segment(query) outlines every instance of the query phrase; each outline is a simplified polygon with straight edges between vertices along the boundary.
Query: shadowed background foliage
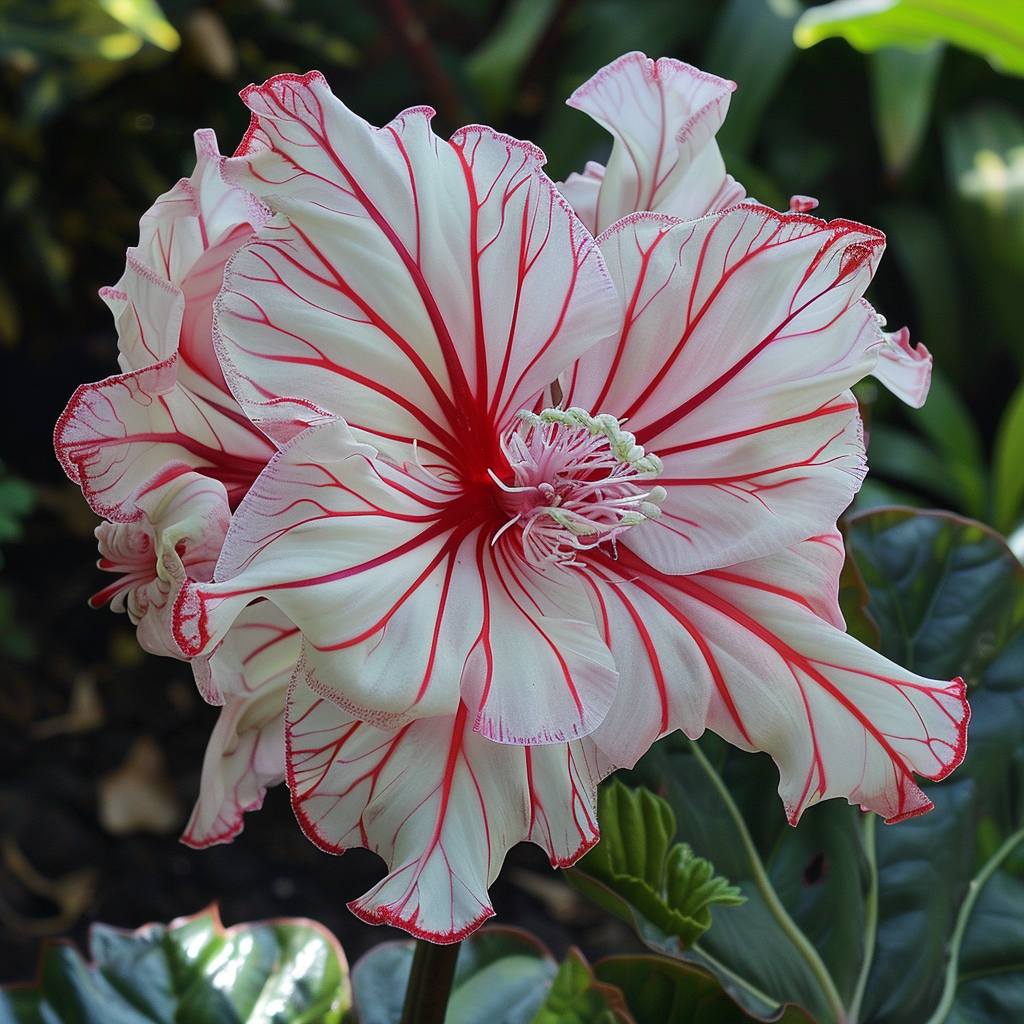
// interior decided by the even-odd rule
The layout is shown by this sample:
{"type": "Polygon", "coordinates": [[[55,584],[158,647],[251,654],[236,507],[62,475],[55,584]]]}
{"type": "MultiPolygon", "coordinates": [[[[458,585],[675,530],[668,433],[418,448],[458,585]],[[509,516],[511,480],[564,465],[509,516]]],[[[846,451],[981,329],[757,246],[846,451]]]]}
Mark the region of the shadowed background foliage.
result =
{"type": "MultiPolygon", "coordinates": [[[[0,384],[6,428],[0,455],[0,653],[5,669],[0,698],[0,981],[30,974],[40,937],[80,933],[91,919],[129,925],[189,912],[218,897],[229,922],[294,912],[315,916],[340,935],[351,958],[384,933],[356,926],[342,906],[379,876],[379,861],[361,851],[334,862],[302,839],[280,790],[232,846],[195,854],[175,842],[197,787],[203,745],[216,713],[197,697],[186,666],[142,655],[125,618],[88,611],[84,601],[102,582],[91,566],[93,519],[52,458],[51,428],[74,386],[115,370],[115,333],[96,289],[117,280],[142,211],[192,165],[192,129],[211,126],[230,152],[247,123],[237,88],[279,72],[320,67],[344,101],[378,125],[409,104],[433,104],[440,133],[480,120],[539,143],[555,179],[607,154],[608,138],[588,117],[563,106],[563,99],[596,69],[630,48],[680,58],[739,83],[720,142],[731,172],[759,199],[783,209],[793,193],[816,196],[823,216],[861,219],[887,231],[891,247],[870,297],[894,328],[906,323],[935,356],[937,379],[925,410],[908,411],[868,382],[860,394],[869,428],[871,472],[859,508],[888,502],[943,507],[980,519],[1012,537],[1024,512],[1024,348],[1019,313],[1024,277],[1024,11],[996,32],[913,18],[835,23],[829,5],[806,12],[798,0],[423,0],[161,0],[3,0],[0,4],[0,212],[5,248],[0,275],[0,384]]],[[[503,922],[526,924],[560,949],[570,940],[594,950],[624,947],[623,933],[567,894],[536,851],[519,850],[494,895],[503,922]]]]}

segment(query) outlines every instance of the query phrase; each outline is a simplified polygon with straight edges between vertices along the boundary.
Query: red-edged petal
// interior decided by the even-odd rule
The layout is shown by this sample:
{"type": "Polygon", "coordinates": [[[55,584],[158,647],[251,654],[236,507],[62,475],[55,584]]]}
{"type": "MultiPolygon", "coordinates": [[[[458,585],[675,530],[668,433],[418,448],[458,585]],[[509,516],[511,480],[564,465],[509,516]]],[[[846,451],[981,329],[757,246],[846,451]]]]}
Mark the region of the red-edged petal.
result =
{"type": "Polygon", "coordinates": [[[229,525],[230,511],[224,485],[180,466],[181,472],[167,474],[165,481],[140,498],[140,518],[130,523],[102,523],[96,530],[100,553],[99,568],[119,575],[119,579],[93,596],[90,603],[95,607],[108,602],[115,611],[126,611],[136,628],[140,645],[149,653],[180,658],[181,654],[172,634],[172,613],[175,600],[186,579],[210,581],[229,525]]]}
{"type": "Polygon", "coordinates": [[[244,611],[211,661],[212,684],[222,696],[223,706],[209,741],[204,758],[199,796],[181,841],[197,849],[232,840],[242,829],[244,813],[260,808],[267,788],[285,780],[285,752],[284,721],[287,690],[299,653],[298,631],[271,604],[263,602],[244,611]]]}
{"type": "Polygon", "coordinates": [[[463,128],[446,143],[431,132],[429,108],[409,109],[381,130],[371,127],[333,96],[321,75],[283,75],[242,92],[253,113],[252,126],[228,173],[281,214],[231,264],[217,317],[222,357],[232,387],[251,415],[265,422],[296,415],[295,406],[265,405],[272,395],[306,399],[345,418],[355,432],[398,459],[410,458],[410,439],[480,473],[493,453],[495,428],[528,404],[579,353],[616,330],[619,304],[592,239],[541,169],[543,155],[535,147],[479,126],[463,128]]]}
{"type": "Polygon", "coordinates": [[[394,925],[422,938],[444,943],[461,940],[493,914],[487,891],[511,845],[529,839],[545,847],[554,865],[567,866],[598,841],[594,791],[607,766],[589,742],[532,747],[495,744],[472,732],[470,712],[463,705],[455,715],[422,719],[395,731],[383,731],[356,720],[300,684],[293,687],[287,712],[288,780],[296,816],[308,836],[323,849],[336,853],[358,845],[382,855],[390,873],[349,907],[367,923],[394,925]]]}
{"type": "MultiPolygon", "coordinates": [[[[700,648],[705,665],[701,680],[676,675],[672,686],[711,688],[707,726],[743,749],[768,751],[780,769],[780,795],[794,824],[806,807],[826,798],[843,797],[894,822],[927,810],[933,805],[913,776],[941,780],[963,760],[969,711],[962,679],[945,682],[922,677],[899,667],[821,619],[815,610],[821,599],[807,593],[807,566],[822,556],[793,549],[750,564],[689,576],[671,576],[657,572],[626,551],[617,563],[608,559],[599,571],[631,579],[638,592],[672,610],[682,626],[700,648]]],[[[603,742],[599,730],[593,741],[603,742]]]]}
{"type": "Polygon", "coordinates": [[[671,57],[653,60],[638,52],[631,52],[601,70],[574,92],[567,104],[588,113],[614,136],[614,145],[602,177],[589,164],[583,176],[573,174],[562,189],[588,227],[597,235],[623,216],[639,211],[657,211],[689,220],[741,201],[745,190],[727,174],[714,137],[724,121],[734,83],[703,72],[671,57]],[[594,180],[600,184],[595,197],[594,180]]]}
{"type": "Polygon", "coordinates": [[[192,657],[212,650],[245,605],[260,597],[270,599],[303,631],[308,684],[356,716],[385,727],[413,718],[453,712],[462,697],[473,710],[473,727],[501,742],[557,742],[586,734],[600,723],[613,698],[617,675],[578,579],[562,569],[543,575],[523,564],[510,541],[490,546],[489,506],[475,510],[452,484],[415,469],[399,469],[380,460],[338,420],[307,429],[279,452],[235,513],[214,584],[191,586],[180,596],[174,625],[181,649],[192,657]]]}
{"type": "Polygon", "coordinates": [[[913,345],[910,340],[910,331],[906,326],[895,332],[884,334],[885,344],[879,349],[879,358],[873,374],[889,391],[913,408],[919,408],[924,405],[930,388],[932,368],[932,358],[928,349],[921,343],[913,345]]]}
{"type": "Polygon", "coordinates": [[[140,518],[138,503],[148,491],[163,484],[166,473],[189,467],[224,482],[235,504],[273,451],[273,446],[244,416],[227,389],[212,346],[212,309],[227,260],[268,214],[253,196],[221,179],[222,160],[212,131],[196,133],[197,164],[195,173],[161,196],[141,220],[139,245],[129,250],[124,274],[118,284],[101,292],[113,312],[118,332],[119,361],[124,374],[78,388],[56,426],[55,447],[63,467],[99,515],[122,523],[140,518]]]}
{"type": "MultiPolygon", "coordinates": [[[[694,739],[704,731],[716,682],[708,670],[711,647],[680,603],[660,589],[639,585],[628,567],[616,570],[606,561],[589,564],[585,575],[599,623],[618,666],[629,678],[621,683],[608,715],[591,737],[615,766],[631,768],[659,737],[678,729],[694,739]]],[[[742,579],[746,585],[796,602],[839,629],[846,628],[839,605],[839,579],[845,555],[842,536],[835,530],[804,542],[787,552],[785,585],[780,583],[778,567],[773,559],[763,559],[714,572],[714,578],[725,581],[742,579]]],[[[637,561],[631,557],[625,564],[630,567],[637,561]]]]}
{"type": "Polygon", "coordinates": [[[55,431],[55,448],[66,474],[81,487],[84,495],[96,514],[116,522],[131,522],[141,518],[140,500],[178,474],[192,469],[222,482],[235,504],[265,464],[273,448],[235,409],[219,409],[178,385],[178,355],[173,355],[161,362],[78,388],[61,417],[55,431]]]}
{"type": "Polygon", "coordinates": [[[662,458],[665,470],[658,481],[669,493],[660,519],[629,532],[628,544],[667,572],[691,572],[761,556],[831,529],[858,489],[865,467],[856,403],[846,389],[873,369],[882,340],[874,312],[861,299],[885,240],[879,232],[847,221],[826,222],[748,205],[688,224],[652,215],[638,215],[617,225],[599,240],[627,305],[622,335],[589,352],[564,380],[565,402],[620,417],[642,445],[662,458]]]}

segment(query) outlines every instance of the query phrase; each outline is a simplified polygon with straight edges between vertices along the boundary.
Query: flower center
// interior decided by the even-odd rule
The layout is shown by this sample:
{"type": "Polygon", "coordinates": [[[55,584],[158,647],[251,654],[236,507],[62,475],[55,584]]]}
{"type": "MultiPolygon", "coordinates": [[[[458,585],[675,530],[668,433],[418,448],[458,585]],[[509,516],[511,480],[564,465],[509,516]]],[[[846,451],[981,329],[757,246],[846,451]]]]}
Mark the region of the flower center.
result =
{"type": "Polygon", "coordinates": [[[648,484],[662,472],[661,459],[644,451],[631,433],[623,430],[615,417],[605,414],[594,416],[576,407],[567,409],[548,408],[539,413],[520,411],[520,424],[501,440],[502,450],[514,475],[512,483],[504,483],[491,471],[491,477],[502,491],[500,505],[511,517],[494,538],[517,526],[527,560],[539,568],[552,563],[571,564],[579,553],[609,541],[612,545],[625,530],[657,517],[666,494],[664,488],[648,484]]]}

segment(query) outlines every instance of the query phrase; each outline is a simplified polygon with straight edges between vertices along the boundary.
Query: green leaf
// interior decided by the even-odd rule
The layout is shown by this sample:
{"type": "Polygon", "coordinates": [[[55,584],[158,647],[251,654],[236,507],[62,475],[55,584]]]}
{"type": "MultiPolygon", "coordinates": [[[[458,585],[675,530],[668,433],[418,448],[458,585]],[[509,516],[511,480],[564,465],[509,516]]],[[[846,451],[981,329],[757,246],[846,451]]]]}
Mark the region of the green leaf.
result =
{"type": "MultiPolygon", "coordinates": [[[[711,975],[690,965],[660,957],[640,955],[607,957],[595,964],[594,973],[598,978],[617,987],[624,996],[629,1010],[637,1024],[732,1024],[753,1019],[743,1012],[711,975]]],[[[810,1024],[809,1018],[798,1008],[783,1009],[774,1019],[785,1024],[810,1024]]]]}
{"type": "Polygon", "coordinates": [[[496,116],[503,114],[513,101],[520,74],[558,9],[557,0],[514,0],[504,11],[494,31],[466,63],[467,75],[476,87],[489,114],[496,116]]]}
{"type": "Polygon", "coordinates": [[[983,56],[999,70],[1024,76],[1024,14],[1019,4],[1004,0],[839,0],[806,10],[795,26],[794,38],[798,46],[809,47],[827,38],[841,36],[859,50],[871,52],[890,45],[922,49],[939,42],[948,42],[983,56]]]}
{"type": "MultiPolygon", "coordinates": [[[[8,474],[0,463],[0,543],[19,540],[22,535],[22,522],[33,509],[35,502],[35,494],[31,485],[25,481],[8,474]]],[[[3,564],[2,551],[0,553],[0,568],[3,564]]]]}
{"type": "Polygon", "coordinates": [[[960,671],[968,682],[972,713],[966,761],[949,780],[928,790],[937,807],[931,813],[874,833],[871,854],[877,880],[877,929],[873,937],[874,959],[864,979],[863,1017],[880,1024],[919,1020],[934,1024],[957,1019],[958,1007],[984,995],[989,1020],[1014,1020],[1024,973],[1020,942],[985,949],[979,938],[978,913],[990,905],[989,885],[1011,899],[999,911],[1021,921],[1024,916],[1020,852],[1024,829],[1024,569],[995,533],[978,524],[939,513],[915,514],[905,510],[888,510],[850,519],[847,540],[870,594],[869,609],[881,628],[881,651],[922,674],[947,678],[960,671]]]}
{"type": "Polygon", "coordinates": [[[1016,1020],[1024,979],[1024,938],[985,939],[1003,917],[1018,924],[1024,917],[1024,569],[997,535],[982,525],[947,514],[888,509],[850,517],[847,528],[848,566],[845,601],[878,627],[863,633],[887,656],[922,674],[945,679],[962,673],[970,688],[972,719],[966,761],[948,780],[927,789],[936,806],[932,812],[885,829],[872,818],[834,801],[809,809],[796,829],[786,826],[774,792],[776,775],[764,757],[738,753],[711,736],[694,743],[676,735],[660,742],[640,763],[635,776],[663,792],[678,821],[677,835],[740,886],[748,903],[716,918],[711,929],[686,951],[659,951],[707,969],[750,1015],[768,1021],[794,1002],[821,1024],[864,1020],[876,1024],[965,1024],[972,1007],[989,1007],[974,1020],[1016,1020]]]}
{"type": "Polygon", "coordinates": [[[919,52],[898,47],[886,47],[878,50],[872,57],[870,64],[874,121],[886,167],[893,177],[900,177],[915,157],[927,127],[943,51],[940,45],[919,52]]]}
{"type": "MultiPolygon", "coordinates": [[[[612,1024],[629,1019],[623,1016],[621,995],[597,983],[579,952],[571,951],[561,970],[543,945],[525,931],[503,927],[488,927],[471,935],[460,946],[445,1024],[558,1024],[612,1024]]],[[[353,1000],[359,1024],[399,1024],[415,945],[412,941],[381,943],[360,959],[352,970],[353,1000]]]]}
{"type": "Polygon", "coordinates": [[[1024,384],[1020,384],[1010,400],[1000,421],[995,440],[993,475],[993,514],[996,527],[1008,533],[1018,524],[1024,499],[1024,384]]]}
{"type": "Polygon", "coordinates": [[[595,978],[594,973],[578,951],[571,949],[553,981],[542,1006],[530,1024],[612,1024],[629,1021],[623,996],[615,987],[599,983],[595,978]]]}
{"type": "Polygon", "coordinates": [[[0,991],[0,1020],[20,1024],[202,1024],[338,1024],[350,1004],[347,965],[337,941],[323,927],[306,920],[281,920],[224,929],[214,908],[195,916],[127,932],[99,924],[92,929],[90,947],[93,964],[89,964],[71,946],[51,946],[45,953],[36,985],[0,991]]]}
{"type": "MultiPolygon", "coordinates": [[[[748,155],[762,124],[762,117],[797,54],[792,39],[793,27],[801,7],[795,0],[730,0],[718,19],[701,66],[718,75],[735,81],[739,87],[731,99],[728,117],[718,135],[719,144],[731,154],[743,158],[748,155]]],[[[750,190],[763,195],[746,177],[740,177],[750,190]]],[[[731,160],[729,167],[738,174],[731,160]]]]}
{"type": "Polygon", "coordinates": [[[971,327],[973,336],[991,334],[994,343],[1017,357],[1019,365],[1024,369],[1024,348],[1017,343],[1020,329],[1019,300],[1020,281],[1024,278],[1024,119],[1013,109],[992,104],[980,106],[947,122],[945,134],[946,160],[950,175],[963,250],[972,264],[974,286],[981,295],[975,300],[982,315],[971,327]]]}
{"type": "Polygon", "coordinates": [[[669,804],[646,789],[630,789],[615,778],[600,790],[598,814],[602,829],[602,839],[568,876],[574,885],[605,908],[635,926],[643,938],[655,946],[675,951],[690,945],[711,927],[711,908],[715,905],[737,906],[745,902],[738,889],[716,874],[710,862],[695,856],[688,844],[671,844],[677,826],[669,804]]]}

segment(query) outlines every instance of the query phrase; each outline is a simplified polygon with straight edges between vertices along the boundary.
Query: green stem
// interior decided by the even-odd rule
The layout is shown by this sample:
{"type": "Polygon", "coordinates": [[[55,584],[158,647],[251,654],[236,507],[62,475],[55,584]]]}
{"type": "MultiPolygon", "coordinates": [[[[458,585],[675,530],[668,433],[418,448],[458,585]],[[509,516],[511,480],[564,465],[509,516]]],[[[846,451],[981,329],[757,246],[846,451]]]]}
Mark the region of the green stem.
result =
{"type": "Polygon", "coordinates": [[[981,891],[994,873],[1024,839],[1024,827],[1010,835],[970,882],[967,893],[958,913],[956,923],[949,944],[949,957],[946,968],[944,985],[940,1001],[926,1024],[941,1024],[946,1020],[955,999],[959,972],[959,953],[968,922],[981,891]]]}
{"type": "Polygon", "coordinates": [[[792,919],[779,899],[769,878],[744,820],[720,776],[694,740],[689,741],[696,759],[708,776],[722,801],[738,832],[742,845],[751,865],[754,883],[773,916],[798,953],[805,961],[818,984],[831,1012],[835,1024],[846,1024],[847,1016],[843,1003],[831,976],[816,950],[805,935],[792,919]]]}
{"type": "Polygon", "coordinates": [[[863,836],[863,845],[869,869],[869,881],[865,907],[863,956],[861,969],[848,1014],[851,1024],[856,1024],[860,1019],[862,1007],[873,959],[877,936],[879,883],[878,876],[876,850],[876,832],[877,814],[865,811],[862,822],[863,836]]]}
{"type": "Polygon", "coordinates": [[[401,1024],[443,1024],[450,995],[460,944],[439,945],[419,938],[416,943],[414,955],[407,986],[401,1024]]]}

